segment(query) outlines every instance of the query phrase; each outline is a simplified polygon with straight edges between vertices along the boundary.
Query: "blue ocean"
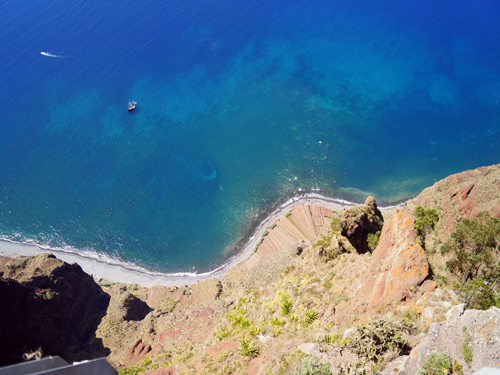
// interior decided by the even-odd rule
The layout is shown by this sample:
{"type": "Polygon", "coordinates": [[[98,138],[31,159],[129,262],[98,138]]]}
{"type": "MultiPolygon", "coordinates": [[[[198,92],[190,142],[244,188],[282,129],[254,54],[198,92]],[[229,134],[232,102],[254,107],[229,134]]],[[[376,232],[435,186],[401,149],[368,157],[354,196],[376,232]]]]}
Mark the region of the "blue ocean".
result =
{"type": "Polygon", "coordinates": [[[394,205],[418,194],[422,189],[453,173],[500,162],[500,3],[496,0],[396,0],[312,0],[191,0],[49,1],[3,0],[0,5],[0,235],[5,239],[107,257],[156,272],[207,272],[223,264],[242,247],[265,216],[278,205],[294,197],[312,192],[353,202],[363,202],[367,195],[374,195],[380,205],[394,205]],[[127,112],[128,101],[137,101],[137,109],[127,112]]]}

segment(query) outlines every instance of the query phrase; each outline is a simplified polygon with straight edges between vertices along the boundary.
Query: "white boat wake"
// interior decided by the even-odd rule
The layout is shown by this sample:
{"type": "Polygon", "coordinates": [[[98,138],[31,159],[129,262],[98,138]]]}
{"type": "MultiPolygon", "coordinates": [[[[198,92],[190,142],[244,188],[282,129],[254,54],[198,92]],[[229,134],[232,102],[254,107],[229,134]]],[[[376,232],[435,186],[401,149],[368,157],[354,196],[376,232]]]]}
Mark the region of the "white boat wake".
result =
{"type": "Polygon", "coordinates": [[[65,57],[66,56],[55,55],[48,52],[41,52],[41,54],[48,57],[61,58],[65,57]]]}

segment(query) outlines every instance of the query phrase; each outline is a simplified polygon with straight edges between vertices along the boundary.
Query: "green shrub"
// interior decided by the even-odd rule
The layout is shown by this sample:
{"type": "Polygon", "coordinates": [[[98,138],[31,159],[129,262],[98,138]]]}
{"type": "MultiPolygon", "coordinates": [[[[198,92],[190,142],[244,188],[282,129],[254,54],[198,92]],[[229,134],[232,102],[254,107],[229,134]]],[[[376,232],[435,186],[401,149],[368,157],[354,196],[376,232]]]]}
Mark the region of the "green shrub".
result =
{"type": "Polygon", "coordinates": [[[245,337],[242,337],[239,342],[238,350],[238,354],[241,356],[246,356],[252,358],[257,357],[260,351],[256,346],[255,347],[251,340],[245,337]]]}
{"type": "Polygon", "coordinates": [[[270,325],[276,328],[277,328],[281,327],[285,325],[285,321],[284,321],[281,319],[276,317],[272,317],[270,321],[270,325]]]}
{"type": "Polygon", "coordinates": [[[500,306],[499,296],[492,287],[492,283],[486,280],[482,277],[478,277],[473,280],[469,280],[465,285],[456,284],[456,289],[462,302],[467,303],[469,309],[486,310],[493,306],[500,306]]]}
{"type": "Polygon", "coordinates": [[[439,221],[439,217],[438,213],[436,209],[428,208],[426,209],[421,206],[417,206],[414,211],[413,214],[417,219],[414,225],[414,228],[419,236],[421,245],[425,248],[425,241],[426,237],[431,231],[435,229],[435,224],[439,221]]]}
{"type": "Polygon", "coordinates": [[[262,329],[259,327],[251,326],[248,331],[250,335],[254,337],[258,335],[262,332],[262,329]]]}
{"type": "Polygon", "coordinates": [[[471,350],[469,346],[465,343],[463,344],[462,345],[462,352],[464,360],[468,364],[472,362],[473,358],[473,355],[471,350]]]}
{"type": "Polygon", "coordinates": [[[172,312],[177,302],[167,297],[161,302],[161,303],[158,309],[162,311],[172,312]]]}
{"type": "Polygon", "coordinates": [[[449,270],[458,277],[461,284],[464,284],[480,275],[487,281],[491,281],[498,280],[500,273],[500,264],[493,264],[499,254],[498,246],[500,238],[500,218],[491,218],[487,212],[481,212],[476,219],[470,220],[465,218],[455,225],[455,231],[450,235],[451,239],[444,244],[441,248],[441,254],[453,252],[453,258],[449,260],[446,264],[449,270]]]}
{"type": "Polygon", "coordinates": [[[280,310],[282,315],[285,316],[289,315],[292,309],[293,304],[290,298],[285,297],[284,299],[283,297],[282,305],[281,303],[280,310]]]}
{"type": "Polygon", "coordinates": [[[332,217],[331,223],[331,227],[333,234],[340,234],[342,229],[342,222],[336,217],[332,217]]]}
{"type": "Polygon", "coordinates": [[[292,214],[288,211],[284,213],[284,216],[287,217],[291,215],[292,214]]]}
{"type": "Polygon", "coordinates": [[[269,229],[272,229],[278,225],[274,222],[272,222],[269,227],[269,229]]]}
{"type": "Polygon", "coordinates": [[[138,290],[138,285],[136,283],[132,283],[128,285],[127,288],[128,291],[134,291],[138,290]]]}
{"type": "Polygon", "coordinates": [[[266,228],[262,234],[262,237],[267,236],[265,235],[269,234],[269,232],[266,228]]]}
{"type": "Polygon", "coordinates": [[[191,295],[192,293],[191,289],[190,288],[186,288],[185,292],[184,290],[184,295],[191,295]]]}
{"type": "Polygon", "coordinates": [[[375,234],[369,233],[367,239],[368,247],[372,252],[377,246],[380,238],[381,232],[382,231],[377,231],[375,234]]]}
{"type": "Polygon", "coordinates": [[[398,352],[406,346],[406,341],[403,339],[402,334],[411,332],[414,325],[409,325],[404,322],[395,322],[382,319],[380,319],[358,326],[356,334],[350,336],[341,342],[341,346],[349,349],[361,357],[365,357],[373,361],[378,362],[383,354],[389,351],[393,351],[398,352]]]}
{"type": "Polygon", "coordinates": [[[462,366],[458,364],[456,360],[451,360],[448,354],[442,354],[432,353],[428,358],[425,364],[417,370],[417,375],[448,375],[452,373],[463,375],[462,366]]]}
{"type": "Polygon", "coordinates": [[[308,356],[302,359],[302,363],[296,368],[293,374],[296,375],[330,375],[331,373],[330,364],[327,362],[320,362],[317,358],[308,356]]]}
{"type": "Polygon", "coordinates": [[[305,318],[302,324],[303,327],[306,328],[310,326],[314,321],[317,317],[317,313],[313,310],[307,310],[305,314],[305,318]]]}
{"type": "Polygon", "coordinates": [[[326,279],[323,284],[324,288],[326,289],[330,289],[333,285],[331,281],[327,279],[326,279]]]}

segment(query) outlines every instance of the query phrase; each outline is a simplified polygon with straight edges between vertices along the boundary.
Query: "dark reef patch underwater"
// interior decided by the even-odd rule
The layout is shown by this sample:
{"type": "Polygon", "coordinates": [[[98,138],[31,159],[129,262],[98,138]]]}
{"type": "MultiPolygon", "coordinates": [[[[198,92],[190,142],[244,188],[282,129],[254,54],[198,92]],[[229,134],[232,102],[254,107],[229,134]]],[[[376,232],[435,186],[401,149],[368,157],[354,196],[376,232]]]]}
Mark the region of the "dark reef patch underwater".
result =
{"type": "Polygon", "coordinates": [[[8,0],[1,5],[0,41],[2,45],[0,135],[0,231],[4,238],[73,250],[104,253],[117,259],[162,272],[208,271],[222,264],[236,251],[234,244],[249,232],[263,212],[295,195],[320,189],[322,195],[360,202],[370,193],[382,204],[392,204],[410,198],[435,181],[455,172],[500,162],[500,4],[496,1],[329,1],[279,0],[244,2],[239,0],[145,1],[138,7],[133,1],[61,1],[39,4],[8,0]],[[137,110],[127,113],[127,102],[138,101],[137,110]]]}

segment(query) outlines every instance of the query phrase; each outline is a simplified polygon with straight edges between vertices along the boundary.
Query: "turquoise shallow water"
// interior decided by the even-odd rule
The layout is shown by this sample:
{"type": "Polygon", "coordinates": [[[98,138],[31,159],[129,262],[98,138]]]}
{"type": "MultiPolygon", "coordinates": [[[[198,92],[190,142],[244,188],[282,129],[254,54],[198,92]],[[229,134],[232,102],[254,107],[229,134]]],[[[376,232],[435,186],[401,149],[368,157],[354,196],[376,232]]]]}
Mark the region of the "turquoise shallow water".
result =
{"type": "Polygon", "coordinates": [[[139,7],[128,0],[103,4],[94,1],[56,2],[40,6],[11,0],[2,4],[0,86],[4,110],[0,113],[0,231],[4,238],[79,251],[97,252],[156,271],[171,272],[214,269],[234,254],[270,209],[294,196],[313,191],[329,196],[360,203],[370,193],[384,205],[402,202],[448,174],[499,162],[500,100],[500,6],[492,1],[464,2],[353,2],[257,1],[250,4],[237,1],[145,2],[139,7]],[[130,114],[125,110],[129,100],[138,101],[138,109],[130,114]],[[43,56],[42,51],[59,57],[43,56]]]}

